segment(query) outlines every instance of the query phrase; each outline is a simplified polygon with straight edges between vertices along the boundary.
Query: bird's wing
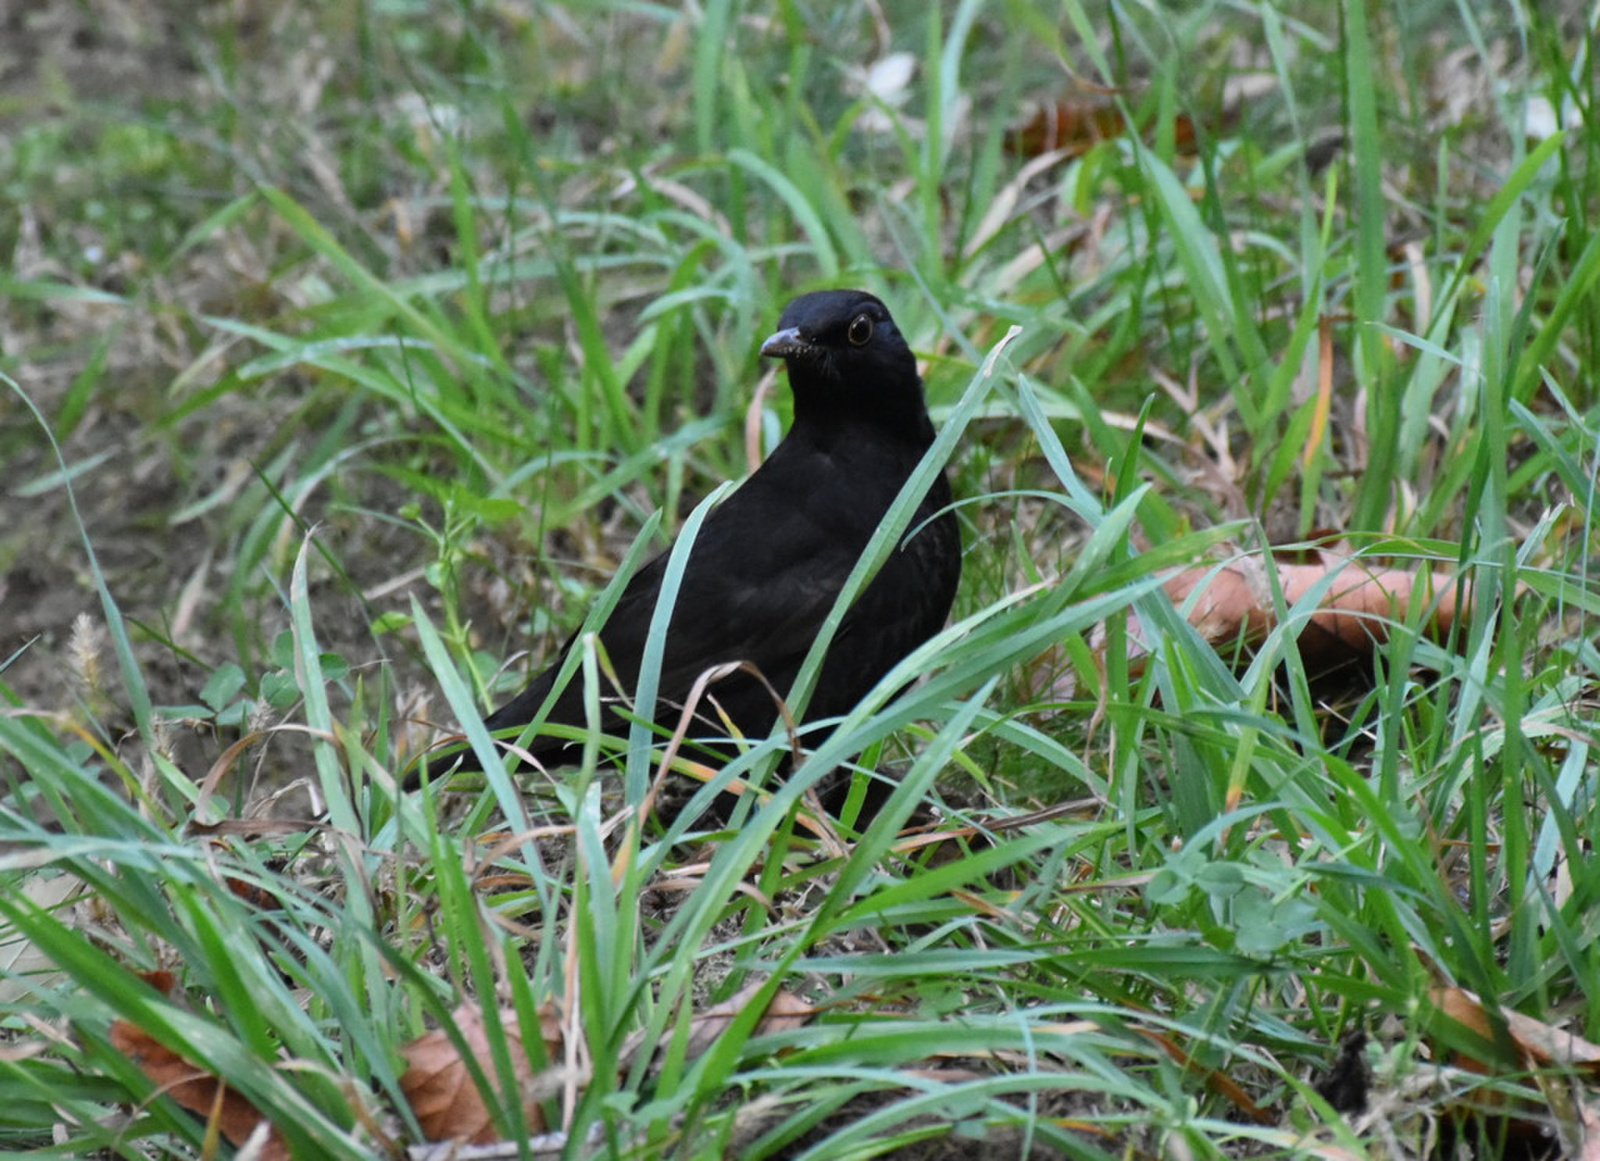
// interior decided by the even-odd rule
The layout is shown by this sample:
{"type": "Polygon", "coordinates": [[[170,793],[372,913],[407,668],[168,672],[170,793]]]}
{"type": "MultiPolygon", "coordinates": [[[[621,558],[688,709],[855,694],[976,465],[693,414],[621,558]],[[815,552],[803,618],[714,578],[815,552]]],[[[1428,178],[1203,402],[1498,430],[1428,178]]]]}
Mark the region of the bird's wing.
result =
{"type": "MultiPolygon", "coordinates": [[[[859,553],[859,545],[844,543],[800,508],[775,514],[768,510],[762,536],[751,535],[737,508],[721,521],[721,509],[702,529],[686,565],[673,611],[661,681],[662,694],[670,698],[682,697],[704,669],[729,661],[750,661],[775,681],[786,680],[812,645],[859,553]]],[[[652,618],[670,559],[666,553],[649,563],[631,582],[600,635],[620,675],[635,678],[642,660],[652,618]]]]}

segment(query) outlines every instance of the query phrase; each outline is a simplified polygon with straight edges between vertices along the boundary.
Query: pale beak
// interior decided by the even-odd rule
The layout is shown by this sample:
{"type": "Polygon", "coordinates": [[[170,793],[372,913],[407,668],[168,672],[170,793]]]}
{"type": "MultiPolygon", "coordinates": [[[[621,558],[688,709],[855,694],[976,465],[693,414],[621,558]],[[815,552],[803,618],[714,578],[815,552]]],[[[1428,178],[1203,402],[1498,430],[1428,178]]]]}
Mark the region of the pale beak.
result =
{"type": "Polygon", "coordinates": [[[786,358],[809,351],[813,345],[803,337],[798,327],[791,327],[774,333],[764,341],[759,351],[763,357],[776,358],[786,358]]]}

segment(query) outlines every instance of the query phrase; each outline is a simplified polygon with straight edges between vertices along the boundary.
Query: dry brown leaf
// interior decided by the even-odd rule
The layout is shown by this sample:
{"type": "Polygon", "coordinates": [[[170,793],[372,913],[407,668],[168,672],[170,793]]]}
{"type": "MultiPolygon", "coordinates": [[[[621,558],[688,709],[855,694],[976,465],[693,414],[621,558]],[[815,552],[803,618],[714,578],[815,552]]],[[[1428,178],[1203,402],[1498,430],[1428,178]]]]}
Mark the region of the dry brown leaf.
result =
{"type": "MultiPolygon", "coordinates": [[[[201,1115],[235,1146],[243,1146],[264,1122],[263,1116],[245,1097],[159,1042],[143,1029],[125,1020],[114,1021],[109,1034],[111,1043],[184,1109],[201,1115]]],[[[271,1126],[257,1156],[262,1161],[290,1161],[290,1151],[275,1126],[271,1126]]],[[[153,972],[144,978],[162,992],[170,991],[175,981],[169,972],[153,972]]]]}
{"type": "MultiPolygon", "coordinates": [[[[1430,633],[1447,633],[1457,614],[1455,586],[1447,578],[1430,578],[1400,569],[1373,569],[1349,558],[1331,558],[1320,564],[1273,563],[1285,604],[1292,607],[1325,581],[1329,586],[1298,640],[1307,661],[1348,650],[1366,651],[1386,638],[1388,621],[1405,619],[1416,601],[1423,601],[1430,633]]],[[[1179,606],[1194,598],[1186,617],[1209,642],[1219,645],[1237,640],[1258,641],[1276,625],[1273,589],[1263,558],[1249,557],[1216,567],[1203,566],[1184,570],[1164,583],[1165,592],[1179,606]]]]}
{"type": "MultiPolygon", "coordinates": [[[[728,1000],[692,1015],[685,1059],[692,1061],[705,1053],[736,1018],[745,1011],[764,985],[757,983],[747,986],[728,1000]]],[[[789,992],[779,990],[773,997],[752,1031],[752,1035],[763,1035],[805,1026],[818,1010],[789,992]]],[[[624,1063],[631,1061],[643,1045],[643,1035],[636,1033],[623,1048],[621,1059],[624,1063]]]]}
{"type": "Polygon", "coordinates": [[[1579,1116],[1579,1127],[1582,1137],[1582,1141],[1576,1161],[1600,1161],[1600,1114],[1593,1105],[1587,1103],[1582,1106],[1579,1116]]]}
{"type": "MultiPolygon", "coordinates": [[[[703,1054],[739,1015],[743,1013],[762,988],[763,984],[751,984],[723,1003],[716,1005],[693,1016],[686,1059],[692,1060],[703,1054]]],[[[805,1026],[816,1010],[791,993],[780,990],[775,994],[752,1031],[752,1035],[763,1035],[805,1026]]]]}
{"type": "MultiPolygon", "coordinates": [[[[1275,594],[1281,592],[1285,606],[1291,608],[1323,585],[1318,608],[1301,621],[1296,641],[1301,656],[1313,677],[1330,674],[1368,654],[1385,641],[1393,623],[1412,621],[1436,641],[1445,637],[1471,605],[1472,591],[1449,575],[1370,566],[1360,559],[1325,553],[1317,563],[1288,563],[1255,556],[1182,569],[1165,580],[1163,590],[1204,640],[1216,648],[1255,647],[1277,626],[1275,594]]],[[[1048,650],[1039,659],[1053,696],[1066,701],[1079,693],[1077,675],[1063,666],[1060,650],[1048,650]]],[[[1140,672],[1151,650],[1136,616],[1130,612],[1126,620],[1130,668],[1140,672]]],[[[1103,626],[1092,638],[1092,648],[1103,657],[1108,635],[1103,626]]]]}
{"type": "MultiPolygon", "coordinates": [[[[488,1144],[500,1139],[484,1100],[472,1078],[472,1072],[445,1030],[432,1030],[401,1049],[408,1066],[399,1082],[428,1140],[458,1140],[473,1144],[488,1144]]],[[[534,1068],[524,1047],[515,1010],[500,1010],[498,1017],[507,1037],[513,1071],[519,1087],[525,1122],[530,1132],[540,1133],[546,1127],[540,1103],[546,1093],[533,1083],[534,1068]]],[[[455,1025],[480,1068],[491,1077],[496,1074],[482,1013],[476,1005],[464,1004],[453,1013],[455,1025]]],[[[540,1007],[539,1016],[547,1059],[554,1060],[563,1050],[560,1018],[551,1004],[540,1007]]]]}
{"type": "MultiPolygon", "coordinates": [[[[1030,158],[1059,153],[1063,157],[1080,157],[1100,142],[1126,136],[1130,129],[1121,108],[1099,93],[1079,93],[1068,99],[1047,102],[1037,107],[1025,123],[1006,134],[1005,148],[1015,155],[1030,158]]],[[[1196,125],[1187,115],[1180,114],[1173,119],[1174,144],[1183,153],[1193,152],[1196,140],[1196,125]]]]}
{"type": "Polygon", "coordinates": [[[1600,1047],[1574,1034],[1520,1013],[1508,1010],[1503,1013],[1515,1042],[1539,1064],[1600,1074],[1600,1047]]]}
{"type": "MultiPolygon", "coordinates": [[[[45,986],[64,977],[51,956],[12,930],[7,939],[0,940],[0,1004],[9,1004],[29,994],[33,988],[45,986]]],[[[69,910],[85,889],[83,881],[70,873],[51,876],[33,876],[7,889],[17,892],[34,906],[45,911],[69,910]]]]}
{"type": "MultiPolygon", "coordinates": [[[[1544,1141],[1552,1126],[1560,1138],[1563,1156],[1600,1161],[1600,1126],[1593,1108],[1585,1101],[1581,1083],[1572,1073],[1593,1078],[1600,1070],[1600,1046],[1537,1019],[1504,1008],[1493,1014],[1475,993],[1453,985],[1437,985],[1430,989],[1429,1000],[1439,1013],[1490,1043],[1497,1042],[1496,1016],[1520,1059],[1502,1063],[1503,1071],[1530,1072],[1544,1102],[1503,1099],[1495,1102],[1506,1114],[1493,1120],[1494,1131],[1516,1140],[1544,1141]]],[[[1474,1059],[1458,1048],[1453,1054],[1458,1066],[1486,1076],[1497,1072],[1492,1061],[1474,1059]]]]}
{"type": "MultiPolygon", "coordinates": [[[[1500,1014],[1512,1043],[1524,1055],[1526,1062],[1539,1066],[1580,1070],[1592,1074],[1600,1073],[1600,1047],[1576,1035],[1515,1011],[1501,1009],[1500,1014]]],[[[1436,986],[1430,990],[1430,1001],[1443,1014],[1491,1043],[1495,1040],[1493,1020],[1479,998],[1468,990],[1453,986],[1436,986]]]]}
{"type": "Polygon", "coordinates": [[[902,1069],[900,1075],[917,1078],[921,1080],[950,1085],[967,1084],[990,1078],[993,1073],[979,1070],[955,1067],[934,1067],[920,1068],[913,1067],[902,1069]]]}
{"type": "MultiPolygon", "coordinates": [[[[1293,607],[1320,585],[1326,585],[1318,607],[1302,624],[1296,641],[1301,656],[1314,676],[1332,672],[1385,642],[1391,623],[1417,617],[1426,633],[1438,639],[1448,634],[1461,611],[1458,596],[1470,604],[1471,592],[1459,593],[1453,578],[1398,569],[1370,567],[1357,559],[1326,554],[1319,563],[1301,564],[1275,560],[1269,573],[1267,559],[1254,556],[1184,569],[1164,581],[1163,589],[1203,639],[1215,647],[1258,645],[1277,625],[1275,593],[1281,591],[1285,606],[1293,607]]],[[[1149,649],[1136,618],[1129,614],[1128,637],[1136,671],[1149,649]]],[[[1077,684],[1070,674],[1056,681],[1056,693],[1070,698],[1077,684]]],[[[1106,639],[1102,630],[1094,646],[1103,651],[1106,639]]]]}

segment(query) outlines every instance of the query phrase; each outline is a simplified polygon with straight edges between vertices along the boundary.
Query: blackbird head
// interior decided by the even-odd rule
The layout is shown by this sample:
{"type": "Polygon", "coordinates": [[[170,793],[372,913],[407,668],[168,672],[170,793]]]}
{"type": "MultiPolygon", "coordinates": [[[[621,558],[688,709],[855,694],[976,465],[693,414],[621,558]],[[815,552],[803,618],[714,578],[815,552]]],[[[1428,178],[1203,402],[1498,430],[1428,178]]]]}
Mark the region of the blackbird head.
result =
{"type": "Polygon", "coordinates": [[[915,358],[883,303],[875,296],[862,290],[823,290],[797,297],[784,309],[776,331],[762,344],[761,355],[785,360],[794,397],[796,422],[847,416],[887,420],[900,425],[909,424],[919,435],[928,422],[915,358]]]}

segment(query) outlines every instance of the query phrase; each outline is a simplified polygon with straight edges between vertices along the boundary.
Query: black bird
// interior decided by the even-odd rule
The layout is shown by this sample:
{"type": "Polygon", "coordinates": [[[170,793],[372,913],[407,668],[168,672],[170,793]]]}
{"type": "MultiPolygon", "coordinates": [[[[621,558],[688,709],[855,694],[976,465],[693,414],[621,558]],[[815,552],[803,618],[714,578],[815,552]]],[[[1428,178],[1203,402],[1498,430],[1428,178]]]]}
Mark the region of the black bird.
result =
{"type": "MultiPolygon", "coordinates": [[[[863,290],[826,290],[803,295],[789,304],[760,354],[786,360],[794,403],[792,428],[764,463],[705,519],[691,548],[666,636],[656,712],[659,724],[674,729],[693,684],[707,669],[738,660],[754,665],[779,694],[786,694],[863,549],[934,438],[914,357],[882,301],[863,290]]],[[[948,481],[941,471],[917,508],[909,532],[853,603],[830,645],[804,719],[816,721],[844,715],[901,659],[944,625],[958,585],[962,551],[948,481]]],[[[623,687],[632,695],[669,557],[664,551],[634,574],[598,635],[623,687]]],[[[765,737],[779,717],[771,692],[742,669],[711,684],[709,695],[746,738],[765,737]]],[[[556,660],[518,695],[484,720],[490,732],[528,724],[549,697],[571,639],[556,660]]],[[[581,679],[574,678],[555,699],[545,720],[580,728],[586,724],[581,679]]],[[[566,739],[534,736],[527,750],[544,765],[577,760],[581,746],[566,739]]],[[[454,766],[478,768],[471,751],[432,760],[428,772],[435,777],[454,766]]],[[[727,737],[712,708],[701,701],[699,735],[727,737]]],[[[626,719],[607,707],[600,723],[607,733],[626,733],[626,719]]]]}

